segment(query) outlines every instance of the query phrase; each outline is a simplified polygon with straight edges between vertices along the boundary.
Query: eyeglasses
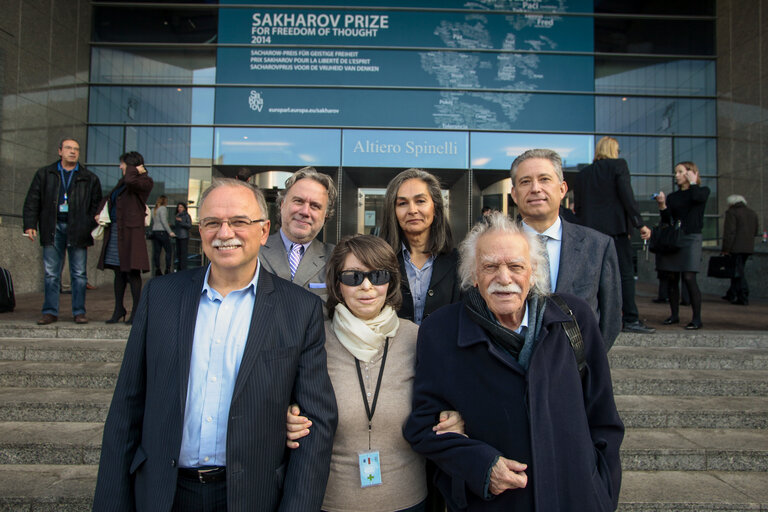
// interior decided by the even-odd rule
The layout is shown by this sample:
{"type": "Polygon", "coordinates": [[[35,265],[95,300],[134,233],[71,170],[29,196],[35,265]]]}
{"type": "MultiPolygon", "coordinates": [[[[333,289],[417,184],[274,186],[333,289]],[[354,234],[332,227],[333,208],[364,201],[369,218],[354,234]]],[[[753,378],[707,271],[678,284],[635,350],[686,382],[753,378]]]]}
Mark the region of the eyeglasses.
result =
{"type": "Polygon", "coordinates": [[[60,149],[65,150],[73,150],[77,152],[81,151],[79,147],[71,146],[64,146],[60,149]]]}
{"type": "Polygon", "coordinates": [[[218,231],[225,222],[233,230],[245,230],[254,223],[267,221],[268,219],[264,218],[260,219],[250,219],[247,217],[234,217],[225,220],[216,218],[205,218],[200,221],[200,228],[206,231],[213,232],[218,231]]]}
{"type": "Polygon", "coordinates": [[[374,270],[367,272],[356,270],[348,270],[340,272],[338,279],[342,284],[349,286],[358,286],[362,284],[366,278],[367,278],[372,285],[376,286],[385,284],[390,281],[390,272],[386,270],[374,270]]]}

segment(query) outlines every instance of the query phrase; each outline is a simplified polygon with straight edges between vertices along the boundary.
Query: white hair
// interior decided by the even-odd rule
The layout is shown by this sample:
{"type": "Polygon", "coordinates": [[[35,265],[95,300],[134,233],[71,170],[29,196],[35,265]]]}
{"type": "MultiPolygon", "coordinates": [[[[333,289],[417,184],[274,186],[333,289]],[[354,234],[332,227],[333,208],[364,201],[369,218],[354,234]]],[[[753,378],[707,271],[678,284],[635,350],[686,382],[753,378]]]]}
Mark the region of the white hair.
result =
{"type": "Polygon", "coordinates": [[[743,196],[735,194],[734,194],[727,197],[727,205],[732,206],[739,203],[743,203],[747,206],[747,202],[746,200],[743,196]]]}
{"type": "Polygon", "coordinates": [[[518,224],[501,212],[494,212],[483,221],[476,224],[459,246],[460,263],[458,268],[458,272],[462,289],[466,290],[473,287],[477,279],[476,273],[477,265],[477,245],[480,238],[487,234],[499,232],[507,234],[519,235],[525,238],[529,247],[529,259],[533,268],[530,293],[540,296],[545,296],[549,294],[549,278],[544,250],[544,246],[536,235],[526,231],[518,224]]]}

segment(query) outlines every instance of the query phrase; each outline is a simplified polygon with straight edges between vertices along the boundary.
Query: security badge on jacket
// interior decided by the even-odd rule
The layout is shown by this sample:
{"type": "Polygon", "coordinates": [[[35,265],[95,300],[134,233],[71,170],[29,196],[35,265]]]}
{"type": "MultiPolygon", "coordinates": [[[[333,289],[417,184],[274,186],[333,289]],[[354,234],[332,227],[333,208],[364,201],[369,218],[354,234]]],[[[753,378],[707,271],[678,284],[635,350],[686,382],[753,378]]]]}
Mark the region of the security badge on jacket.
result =
{"type": "Polygon", "coordinates": [[[382,483],[379,451],[370,451],[358,454],[361,483],[361,487],[364,488],[383,484],[382,483]]]}
{"type": "Polygon", "coordinates": [[[64,202],[60,205],[59,206],[59,212],[62,213],[67,213],[68,211],[68,205],[67,198],[67,194],[65,194],[64,197],[64,202]]]}

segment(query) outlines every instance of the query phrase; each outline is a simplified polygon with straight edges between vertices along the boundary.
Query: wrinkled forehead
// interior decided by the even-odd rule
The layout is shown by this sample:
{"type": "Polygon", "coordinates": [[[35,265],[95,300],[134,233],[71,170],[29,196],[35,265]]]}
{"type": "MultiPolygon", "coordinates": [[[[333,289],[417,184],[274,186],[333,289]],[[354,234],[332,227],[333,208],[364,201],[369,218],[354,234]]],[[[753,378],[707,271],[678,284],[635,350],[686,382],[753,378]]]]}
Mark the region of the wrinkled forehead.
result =
{"type": "Polygon", "coordinates": [[[253,192],[245,187],[223,185],[211,190],[200,207],[199,218],[214,217],[219,218],[241,216],[256,218],[260,217],[262,213],[257,200],[253,192]]]}
{"type": "Polygon", "coordinates": [[[515,233],[495,232],[490,232],[480,237],[477,242],[476,257],[477,264],[492,263],[504,263],[521,262],[530,263],[529,245],[524,235],[515,233]]]}

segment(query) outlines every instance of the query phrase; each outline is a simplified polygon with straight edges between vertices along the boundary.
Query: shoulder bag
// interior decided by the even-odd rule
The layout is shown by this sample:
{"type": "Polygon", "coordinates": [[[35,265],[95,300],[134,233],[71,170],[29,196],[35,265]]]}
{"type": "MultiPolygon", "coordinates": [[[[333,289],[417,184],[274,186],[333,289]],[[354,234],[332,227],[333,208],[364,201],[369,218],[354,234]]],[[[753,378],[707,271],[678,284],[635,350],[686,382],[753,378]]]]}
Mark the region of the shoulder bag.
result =
{"type": "Polygon", "coordinates": [[[681,246],[681,239],[684,235],[681,225],[681,221],[677,220],[672,224],[662,223],[652,228],[652,233],[650,238],[649,251],[657,254],[671,254],[680,250],[681,246]]]}

